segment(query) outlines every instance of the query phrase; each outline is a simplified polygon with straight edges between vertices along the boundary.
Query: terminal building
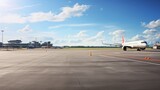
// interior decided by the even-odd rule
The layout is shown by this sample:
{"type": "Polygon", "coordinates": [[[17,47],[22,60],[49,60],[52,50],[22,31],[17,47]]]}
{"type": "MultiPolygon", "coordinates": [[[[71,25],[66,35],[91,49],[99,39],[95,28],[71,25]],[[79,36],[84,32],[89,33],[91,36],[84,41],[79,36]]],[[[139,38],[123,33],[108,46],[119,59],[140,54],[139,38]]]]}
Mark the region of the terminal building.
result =
{"type": "Polygon", "coordinates": [[[53,47],[53,43],[52,45],[50,41],[47,42],[45,42],[41,44],[41,47],[44,48],[52,48],[53,47]]]}
{"type": "Polygon", "coordinates": [[[8,43],[6,43],[2,44],[3,47],[10,48],[27,48],[28,47],[28,43],[22,43],[22,41],[20,40],[9,40],[8,43]]]}
{"type": "Polygon", "coordinates": [[[4,46],[3,45],[2,41],[1,43],[0,41],[0,47],[4,46]]]}
{"type": "Polygon", "coordinates": [[[20,40],[9,40],[8,43],[4,43],[0,42],[0,47],[9,48],[42,48],[40,47],[51,48],[52,46],[52,45],[50,41],[42,43],[42,44],[37,41],[33,41],[28,43],[22,43],[22,41],[20,40]]]}

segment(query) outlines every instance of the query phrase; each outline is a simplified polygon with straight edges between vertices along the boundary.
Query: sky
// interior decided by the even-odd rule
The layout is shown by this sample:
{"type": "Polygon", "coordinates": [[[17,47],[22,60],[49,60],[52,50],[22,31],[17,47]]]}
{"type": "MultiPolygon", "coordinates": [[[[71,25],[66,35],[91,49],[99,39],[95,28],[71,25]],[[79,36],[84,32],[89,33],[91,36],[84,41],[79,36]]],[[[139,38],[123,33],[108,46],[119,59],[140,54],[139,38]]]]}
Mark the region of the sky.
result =
{"type": "MultiPolygon", "coordinates": [[[[107,43],[121,43],[121,37],[124,36],[126,41],[145,40],[150,44],[160,41],[160,1],[158,0],[0,0],[0,30],[4,30],[3,35],[3,41],[5,44],[9,40],[21,40],[25,43],[33,41],[39,41],[43,42],[50,41],[56,46],[60,45],[61,46],[67,45],[68,46],[76,46],[80,45],[89,46],[100,46],[102,45],[101,41],[105,41],[107,43]]],[[[2,36],[0,33],[0,41],[2,41],[2,36]]]]}

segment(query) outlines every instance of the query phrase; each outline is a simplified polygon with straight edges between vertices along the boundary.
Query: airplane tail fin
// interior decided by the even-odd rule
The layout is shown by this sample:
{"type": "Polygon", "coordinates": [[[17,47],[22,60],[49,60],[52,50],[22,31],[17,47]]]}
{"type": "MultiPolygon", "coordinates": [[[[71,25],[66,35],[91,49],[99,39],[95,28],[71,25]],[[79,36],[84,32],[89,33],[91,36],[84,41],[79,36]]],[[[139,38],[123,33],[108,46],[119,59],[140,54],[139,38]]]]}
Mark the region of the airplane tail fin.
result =
{"type": "Polygon", "coordinates": [[[125,43],[124,36],[122,36],[122,45],[125,43]]]}

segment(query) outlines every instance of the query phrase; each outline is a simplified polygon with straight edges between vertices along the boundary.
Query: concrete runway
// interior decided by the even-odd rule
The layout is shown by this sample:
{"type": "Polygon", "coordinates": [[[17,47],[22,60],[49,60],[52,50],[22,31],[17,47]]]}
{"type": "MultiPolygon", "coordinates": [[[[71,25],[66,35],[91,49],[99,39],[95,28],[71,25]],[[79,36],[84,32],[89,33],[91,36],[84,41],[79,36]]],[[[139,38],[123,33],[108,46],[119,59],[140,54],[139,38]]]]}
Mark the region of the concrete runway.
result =
{"type": "Polygon", "coordinates": [[[110,50],[81,50],[77,49],[73,50],[65,49],[58,50],[54,49],[47,50],[43,49],[36,50],[27,50],[5,51],[0,51],[0,90],[160,90],[160,51],[156,50],[138,51],[130,50],[132,51],[110,50]]]}

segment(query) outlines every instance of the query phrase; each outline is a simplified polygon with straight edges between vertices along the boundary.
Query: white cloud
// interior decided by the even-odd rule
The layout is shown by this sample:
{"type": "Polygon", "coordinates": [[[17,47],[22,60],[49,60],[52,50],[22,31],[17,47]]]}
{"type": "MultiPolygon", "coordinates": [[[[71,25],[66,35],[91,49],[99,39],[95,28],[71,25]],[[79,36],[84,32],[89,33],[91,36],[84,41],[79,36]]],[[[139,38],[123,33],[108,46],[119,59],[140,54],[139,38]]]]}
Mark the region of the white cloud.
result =
{"type": "Polygon", "coordinates": [[[160,41],[160,32],[159,32],[155,29],[146,29],[148,30],[144,30],[142,34],[138,35],[135,36],[130,39],[133,40],[146,40],[149,44],[153,44],[158,41],[160,41]]]}
{"type": "Polygon", "coordinates": [[[60,10],[62,10],[59,14],[55,14],[52,12],[51,11],[47,12],[36,12],[32,13],[29,15],[23,16],[19,14],[11,13],[0,15],[0,23],[19,23],[34,22],[40,22],[44,21],[59,22],[64,21],[69,18],[74,17],[78,17],[82,16],[84,12],[88,9],[89,9],[90,6],[88,5],[80,5],[77,3],[72,7],[64,7],[60,10]]]}
{"type": "Polygon", "coordinates": [[[5,10],[9,8],[13,8],[11,7],[15,6],[13,2],[14,1],[8,0],[0,0],[0,10],[5,10]]]}
{"type": "Polygon", "coordinates": [[[63,46],[68,45],[66,46],[70,45],[68,46],[77,45],[83,44],[81,42],[81,40],[77,39],[70,39],[68,38],[64,39],[60,39],[58,38],[53,41],[53,45],[57,46],[58,45],[63,46]]]}
{"type": "Polygon", "coordinates": [[[97,24],[89,23],[86,23],[82,24],[69,24],[65,26],[77,27],[89,26],[93,26],[97,24]]]}
{"type": "Polygon", "coordinates": [[[83,30],[81,31],[80,31],[74,35],[68,35],[68,38],[81,39],[83,39],[87,37],[88,35],[85,33],[88,31],[83,30]]]}
{"type": "Polygon", "coordinates": [[[54,29],[64,27],[63,25],[56,25],[54,26],[49,26],[48,28],[50,29],[54,29]]]}
{"type": "Polygon", "coordinates": [[[68,24],[60,25],[50,26],[49,29],[59,28],[64,27],[82,27],[93,26],[97,24],[89,23],[85,23],[83,24],[68,24]]]}
{"type": "Polygon", "coordinates": [[[26,25],[25,27],[17,31],[24,33],[27,32],[31,32],[32,30],[29,25],[26,25]]]}
{"type": "Polygon", "coordinates": [[[71,46],[71,44],[74,45],[82,45],[82,40],[76,39],[72,39],[74,40],[68,40],[68,42],[71,46]]]}
{"type": "Polygon", "coordinates": [[[62,12],[57,15],[56,14],[52,20],[53,21],[63,21],[68,18],[73,17],[78,17],[83,15],[83,11],[84,12],[91,6],[87,5],[82,5],[84,4],[80,5],[77,3],[72,7],[65,7],[61,8],[62,12]]]}
{"type": "Polygon", "coordinates": [[[10,9],[11,10],[19,10],[23,9],[30,8],[41,5],[42,4],[34,4],[30,5],[27,5],[14,8],[10,9]]]}
{"type": "Polygon", "coordinates": [[[153,44],[158,41],[160,41],[160,33],[158,29],[159,29],[160,25],[160,19],[156,20],[154,20],[150,22],[147,24],[145,22],[141,22],[141,25],[147,28],[147,29],[143,31],[141,35],[137,35],[131,38],[134,40],[142,39],[146,40],[149,44],[153,44]]]}
{"type": "Polygon", "coordinates": [[[160,33],[158,33],[157,35],[156,33],[156,38],[159,39],[160,39],[160,33]]]}
{"type": "Polygon", "coordinates": [[[125,30],[117,30],[115,31],[110,33],[110,35],[116,36],[116,37],[124,35],[125,30]]]}
{"type": "Polygon", "coordinates": [[[125,30],[117,30],[113,32],[108,33],[112,36],[112,40],[115,44],[116,43],[121,41],[121,37],[124,36],[125,30]]]}
{"type": "Polygon", "coordinates": [[[47,41],[51,41],[53,44],[53,42],[55,39],[55,33],[53,32],[43,32],[39,31],[39,32],[34,31],[31,33],[25,34],[27,33],[23,34],[25,33],[20,33],[19,37],[23,40],[22,41],[26,42],[35,41],[33,40],[45,42],[47,41]]]}
{"type": "Polygon", "coordinates": [[[152,35],[157,33],[157,30],[155,29],[148,29],[144,31],[143,34],[145,34],[152,35]]]}
{"type": "Polygon", "coordinates": [[[146,38],[142,35],[137,35],[133,37],[130,39],[133,41],[141,40],[144,40],[146,38]]]}
{"type": "Polygon", "coordinates": [[[58,45],[64,46],[65,45],[76,45],[76,46],[80,45],[91,46],[95,46],[102,45],[101,40],[102,40],[106,39],[104,37],[104,31],[100,31],[96,33],[97,34],[91,36],[88,31],[83,30],[71,35],[69,36],[71,37],[65,36],[63,37],[59,36],[60,32],[59,34],[53,31],[44,31],[46,32],[40,31],[32,30],[32,32],[28,33],[18,33],[21,32],[25,32],[31,29],[29,25],[27,25],[23,28],[19,30],[21,31],[17,32],[11,31],[14,32],[6,35],[7,36],[11,36],[9,37],[5,37],[5,40],[16,39],[20,39],[25,43],[31,42],[31,41],[35,40],[44,42],[45,41],[51,41],[55,46],[58,45]]]}
{"type": "Polygon", "coordinates": [[[44,42],[49,41],[53,41],[55,39],[53,37],[49,36],[45,36],[37,38],[44,42]]]}
{"type": "Polygon", "coordinates": [[[0,18],[0,23],[25,23],[27,19],[25,18],[27,17],[23,17],[18,14],[10,14],[2,15],[1,13],[0,18]]]}
{"type": "Polygon", "coordinates": [[[156,20],[154,22],[154,20],[150,22],[147,24],[144,23],[143,25],[148,28],[156,28],[160,27],[160,19],[156,20]]]}
{"type": "Polygon", "coordinates": [[[51,21],[52,19],[52,17],[53,19],[55,15],[50,11],[50,12],[45,13],[47,12],[41,12],[31,13],[30,16],[26,17],[29,21],[30,22],[36,22],[47,21],[51,21]]]}
{"type": "Polygon", "coordinates": [[[75,35],[75,37],[82,38],[86,37],[87,36],[86,31],[81,31],[75,35]]]}
{"type": "Polygon", "coordinates": [[[144,39],[150,43],[148,44],[154,44],[155,42],[160,40],[159,34],[160,34],[156,29],[148,29],[143,32],[144,35],[142,36],[146,38],[144,39]]]}
{"type": "Polygon", "coordinates": [[[100,41],[103,40],[104,40],[104,31],[101,31],[96,34],[96,35],[86,39],[87,42],[93,42],[91,43],[98,41],[102,42],[100,41]]]}
{"type": "Polygon", "coordinates": [[[84,45],[93,46],[101,46],[102,45],[101,41],[104,40],[105,40],[105,37],[104,33],[106,32],[102,31],[98,31],[100,32],[97,32],[97,34],[93,36],[88,37],[85,39],[83,39],[83,43],[84,45]]]}
{"type": "MultiPolygon", "coordinates": [[[[21,10],[31,8],[36,8],[34,7],[38,6],[42,4],[37,3],[29,5],[18,6],[21,5],[14,0],[0,0],[0,10],[1,14],[4,13],[13,12],[18,11],[16,10],[21,10]]],[[[20,14],[19,16],[21,16],[20,14]]],[[[14,13],[14,14],[15,14],[16,13],[14,13]]]]}
{"type": "Polygon", "coordinates": [[[84,39],[85,41],[88,37],[88,34],[86,32],[88,31],[83,30],[79,32],[74,35],[70,35],[64,40],[68,43],[65,44],[72,45],[84,45],[84,39]]]}
{"type": "Polygon", "coordinates": [[[68,45],[68,44],[67,40],[61,39],[56,39],[53,41],[54,45],[68,45]]]}
{"type": "Polygon", "coordinates": [[[68,35],[70,36],[64,39],[55,39],[54,41],[55,45],[76,45],[76,46],[80,45],[91,46],[95,46],[102,45],[101,40],[104,40],[104,31],[101,31],[97,32],[97,34],[93,36],[90,36],[86,33],[88,32],[83,30],[79,32],[74,35],[68,35]]]}

